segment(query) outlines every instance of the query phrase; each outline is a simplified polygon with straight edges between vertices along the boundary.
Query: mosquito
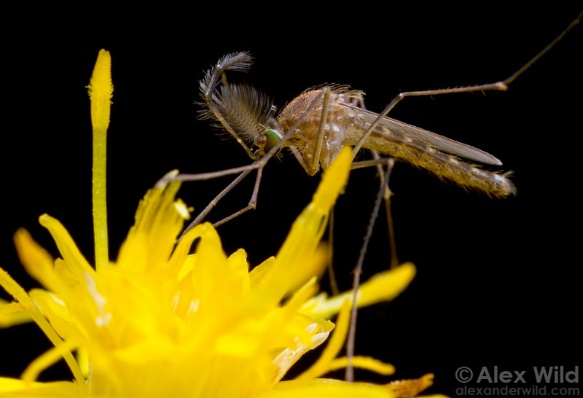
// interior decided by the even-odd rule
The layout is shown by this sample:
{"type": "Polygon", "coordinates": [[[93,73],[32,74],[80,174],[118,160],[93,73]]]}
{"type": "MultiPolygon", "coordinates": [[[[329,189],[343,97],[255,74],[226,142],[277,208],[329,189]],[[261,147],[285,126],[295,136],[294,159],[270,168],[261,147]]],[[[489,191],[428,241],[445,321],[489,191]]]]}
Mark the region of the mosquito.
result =
{"type": "MultiPolygon", "coordinates": [[[[233,174],[239,175],[206,206],[185,230],[183,234],[202,221],[226,194],[253,171],[257,171],[253,192],[247,206],[214,224],[218,226],[256,207],[263,170],[268,161],[288,149],[310,176],[329,166],[345,144],[353,147],[353,160],[362,149],[372,151],[373,159],[353,163],[353,169],[375,165],[381,172],[381,188],[377,197],[354,273],[353,287],[356,294],[367,244],[382,201],[386,203],[391,243],[391,263],[398,263],[394,248],[388,182],[394,159],[426,170],[443,179],[451,181],[462,187],[478,191],[495,198],[506,198],[516,193],[516,188],[510,179],[511,173],[499,170],[503,163],[493,155],[474,147],[412,125],[387,117],[391,111],[403,98],[489,91],[506,91],[512,83],[542,57],[579,23],[583,15],[582,11],[558,36],[519,69],[506,79],[492,83],[455,88],[401,92],[379,114],[368,110],[364,106],[364,92],[342,85],[331,84],[308,89],[292,100],[278,112],[271,99],[250,85],[229,83],[227,72],[248,72],[254,59],[248,52],[228,53],[208,70],[199,84],[203,107],[199,115],[226,131],[239,143],[253,161],[250,165],[215,172],[199,174],[179,174],[168,178],[184,181],[206,180],[233,174]]],[[[346,355],[351,358],[354,352],[354,340],[356,320],[356,309],[354,305],[346,355]]],[[[352,380],[352,367],[348,366],[346,380],[352,380]]]]}
{"type": "MultiPolygon", "coordinates": [[[[371,161],[354,162],[353,169],[382,164],[389,166],[393,158],[426,170],[443,179],[452,181],[462,187],[479,191],[496,198],[506,198],[515,194],[516,189],[510,178],[511,172],[488,169],[502,166],[502,162],[494,156],[477,148],[415,126],[391,118],[386,115],[404,98],[490,91],[507,91],[510,84],[535,63],[580,22],[583,11],[558,36],[519,69],[507,78],[498,82],[463,87],[403,92],[397,95],[380,114],[365,109],[363,100],[364,92],[345,85],[325,85],[308,89],[292,100],[279,113],[270,98],[250,85],[229,83],[226,72],[247,72],[254,61],[248,52],[231,53],[224,56],[208,71],[199,83],[203,109],[199,111],[202,119],[207,119],[220,128],[226,130],[241,146],[254,162],[250,165],[214,172],[198,174],[179,174],[168,178],[184,181],[206,180],[234,174],[240,174],[204,208],[185,230],[183,234],[202,221],[226,194],[253,170],[258,170],[251,199],[245,207],[213,224],[218,226],[256,207],[259,187],[264,167],[271,158],[280,155],[283,149],[288,149],[311,177],[321,169],[326,169],[335,158],[343,145],[353,146],[353,159],[363,149],[371,150],[375,158],[371,161]]],[[[385,199],[389,196],[385,190],[385,199]]]]}

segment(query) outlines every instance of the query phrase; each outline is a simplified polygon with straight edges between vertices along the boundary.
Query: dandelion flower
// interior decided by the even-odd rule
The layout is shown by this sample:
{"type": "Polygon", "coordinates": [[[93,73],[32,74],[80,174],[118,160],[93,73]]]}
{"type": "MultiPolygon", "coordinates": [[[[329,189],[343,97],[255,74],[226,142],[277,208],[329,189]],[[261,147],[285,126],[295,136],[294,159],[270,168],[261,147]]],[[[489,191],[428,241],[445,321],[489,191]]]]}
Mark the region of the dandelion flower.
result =
{"type": "MultiPolygon", "coordinates": [[[[26,397],[242,397],[388,397],[413,395],[431,385],[432,375],[395,384],[380,385],[323,378],[330,371],[347,366],[347,358],[338,357],[348,330],[352,292],[329,298],[318,291],[317,277],[325,267],[326,251],[320,242],[331,207],[346,184],[352,153],[347,147],[327,171],[312,201],[296,220],[277,255],[251,268],[242,249],[226,255],[217,232],[209,223],[198,224],[175,243],[189,214],[187,206],[176,196],[181,183],[173,182],[152,188],[139,203],[134,223],[115,261],[109,261],[105,241],[107,237],[103,181],[94,193],[96,252],[95,267],[82,255],[64,226],[57,219],[45,214],[39,220],[53,237],[61,257],[54,260],[23,228],[14,235],[19,258],[26,269],[43,287],[26,292],[0,267],[0,284],[15,300],[0,303],[0,326],[8,326],[30,319],[38,325],[54,346],[31,363],[19,379],[0,378],[0,395],[26,397]],[[37,378],[42,371],[61,359],[65,360],[72,373],[72,381],[38,382],[37,378]],[[297,377],[283,381],[289,370],[304,354],[326,342],[320,358],[297,377]],[[329,320],[338,313],[336,324],[329,320]]],[[[413,264],[403,264],[397,268],[377,275],[359,288],[356,305],[361,306],[391,299],[404,290],[415,275],[413,264]]],[[[101,51],[91,83],[93,128],[104,134],[109,122],[109,107],[112,90],[108,52],[101,51]]],[[[388,375],[394,372],[393,366],[368,357],[353,357],[351,361],[353,366],[388,375]]],[[[94,161],[94,172],[105,178],[104,161],[94,161]]],[[[104,157],[105,147],[93,153],[104,157]]]]}

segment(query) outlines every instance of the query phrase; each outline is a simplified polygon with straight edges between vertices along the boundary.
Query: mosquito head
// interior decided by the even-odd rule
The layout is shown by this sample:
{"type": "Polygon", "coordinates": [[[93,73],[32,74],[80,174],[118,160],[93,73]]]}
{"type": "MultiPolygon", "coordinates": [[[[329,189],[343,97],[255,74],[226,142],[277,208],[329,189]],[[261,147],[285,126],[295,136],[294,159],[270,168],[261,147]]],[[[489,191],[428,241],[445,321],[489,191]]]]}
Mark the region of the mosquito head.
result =
{"type": "Polygon", "coordinates": [[[254,153],[256,160],[264,156],[275,148],[274,156],[279,156],[283,147],[294,147],[302,152],[307,144],[305,138],[300,134],[288,134],[282,133],[283,129],[279,124],[275,118],[269,120],[263,132],[256,136],[253,142],[255,148],[254,153]]]}
{"type": "MultiPolygon", "coordinates": [[[[255,137],[253,143],[256,148],[254,152],[256,158],[260,158],[264,156],[281,142],[282,136],[280,132],[275,129],[267,128],[264,132],[260,134],[255,137]]],[[[279,145],[276,154],[280,152],[282,145],[279,145]]]]}

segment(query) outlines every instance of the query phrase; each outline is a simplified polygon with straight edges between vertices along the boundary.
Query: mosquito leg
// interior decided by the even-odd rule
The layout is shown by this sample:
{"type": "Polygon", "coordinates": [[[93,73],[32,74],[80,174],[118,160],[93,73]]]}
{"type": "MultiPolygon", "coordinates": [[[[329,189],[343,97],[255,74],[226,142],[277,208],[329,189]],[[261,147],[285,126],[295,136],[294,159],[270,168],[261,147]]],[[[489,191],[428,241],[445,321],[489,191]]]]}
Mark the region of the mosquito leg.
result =
{"type": "Polygon", "coordinates": [[[318,138],[315,150],[315,155],[312,160],[310,167],[310,172],[316,172],[319,168],[320,159],[323,143],[325,136],[325,127],[327,123],[330,94],[329,89],[323,91],[324,94],[322,102],[322,112],[318,132],[318,138]]]}
{"type": "Polygon", "coordinates": [[[315,175],[319,168],[321,153],[325,136],[325,130],[326,122],[322,123],[322,120],[327,120],[329,107],[330,91],[328,87],[324,87],[319,95],[315,98],[307,109],[302,115],[286,133],[282,141],[288,140],[301,122],[313,111],[320,101],[322,101],[322,110],[319,127],[318,129],[316,146],[313,155],[306,159],[295,146],[291,145],[289,148],[296,159],[309,175],[315,175]]]}
{"type": "MultiPolygon", "coordinates": [[[[387,221],[387,227],[389,239],[390,256],[390,268],[396,268],[399,264],[394,227],[394,223],[391,206],[391,198],[393,194],[389,186],[390,177],[394,164],[394,158],[385,158],[386,162],[386,174],[388,175],[385,186],[381,185],[379,189],[383,190],[383,198],[385,206],[385,210],[387,221]]],[[[377,166],[379,177],[385,174],[381,162],[377,166]]],[[[373,150],[372,153],[375,160],[380,161],[382,159],[378,153],[379,152],[373,150]]]]}
{"type": "MultiPolygon", "coordinates": [[[[203,220],[225,195],[229,192],[244,178],[253,170],[250,168],[244,171],[215,197],[198,215],[185,229],[177,240],[180,241],[184,235],[203,220]]],[[[257,179],[260,179],[260,173],[258,173],[257,179]]],[[[259,183],[256,181],[256,187],[259,183]]]]}
{"type": "MultiPolygon", "coordinates": [[[[389,239],[390,257],[391,255],[390,264],[391,268],[396,268],[399,264],[397,252],[395,233],[391,207],[391,198],[393,194],[388,184],[394,163],[394,158],[387,158],[387,172],[389,176],[386,186],[382,186],[382,181],[380,189],[384,190],[383,198],[385,205],[385,211],[387,219],[387,226],[389,239]]],[[[375,160],[379,178],[384,175],[384,172],[380,154],[375,150],[370,150],[375,160]]],[[[351,99],[352,104],[363,109],[366,109],[363,96],[362,94],[361,94],[351,99]]]]}
{"type": "Polygon", "coordinates": [[[352,170],[361,168],[375,166],[380,170],[381,181],[375,202],[373,210],[371,214],[364,239],[354,271],[353,282],[353,298],[351,311],[350,326],[347,338],[346,355],[348,359],[348,364],[346,368],[345,379],[351,383],[354,379],[354,372],[351,360],[354,356],[357,318],[357,301],[358,291],[360,284],[360,277],[362,273],[363,264],[367,249],[380,208],[381,201],[385,202],[385,207],[387,214],[387,222],[389,235],[391,259],[391,268],[397,267],[399,263],[396,251],[396,247],[394,235],[392,215],[390,207],[390,191],[388,187],[389,179],[393,168],[394,162],[393,158],[381,158],[376,151],[372,151],[374,159],[362,162],[355,162],[352,166],[352,170]],[[382,168],[384,164],[387,168],[382,168]]]}
{"type": "Polygon", "coordinates": [[[203,173],[195,174],[186,174],[166,175],[156,183],[156,186],[159,187],[168,183],[172,181],[181,181],[185,182],[190,181],[197,181],[208,180],[217,178],[229,175],[240,173],[247,171],[251,171],[258,168],[257,164],[258,162],[251,164],[251,165],[227,169],[214,172],[203,173]]]}
{"type": "Polygon", "coordinates": [[[255,183],[251,198],[246,207],[215,223],[214,222],[214,226],[217,227],[229,221],[250,210],[254,210],[256,208],[259,189],[262,176],[263,168],[259,168],[257,174],[255,183]]]}
{"type": "Polygon", "coordinates": [[[346,355],[348,359],[345,376],[346,381],[351,382],[354,380],[354,371],[351,360],[354,356],[355,348],[356,324],[357,320],[357,307],[356,303],[358,295],[358,291],[360,284],[360,278],[362,271],[364,260],[370,239],[379,211],[381,202],[383,198],[385,190],[383,188],[387,186],[392,167],[387,167],[382,180],[381,188],[378,192],[373,211],[370,217],[366,233],[354,271],[353,288],[353,294],[350,324],[347,340],[346,355]]]}
{"type": "Polygon", "coordinates": [[[304,158],[297,148],[293,146],[288,147],[298,162],[304,169],[304,170],[308,170],[310,166],[305,162],[304,158]]]}
{"type": "MultiPolygon", "coordinates": [[[[309,164],[306,164],[303,157],[295,147],[289,147],[298,161],[308,172],[308,174],[315,174],[319,167],[321,152],[325,135],[325,128],[328,115],[330,93],[329,89],[323,89],[322,110],[318,132],[318,137],[313,159],[308,160],[309,164]]],[[[330,212],[328,231],[329,249],[328,263],[327,267],[331,291],[333,295],[339,294],[339,290],[335,275],[334,268],[333,256],[334,225],[333,220],[334,208],[332,208],[330,212]]]]}
{"type": "Polygon", "coordinates": [[[376,120],[372,123],[353,149],[353,157],[356,155],[372,132],[384,117],[402,100],[407,97],[413,97],[430,96],[461,93],[467,93],[485,91],[507,91],[510,84],[527,70],[551,49],[573,28],[578,24],[583,16],[583,10],[559,35],[520,68],[504,80],[492,83],[462,87],[430,90],[404,92],[397,95],[378,116],[376,120]]]}

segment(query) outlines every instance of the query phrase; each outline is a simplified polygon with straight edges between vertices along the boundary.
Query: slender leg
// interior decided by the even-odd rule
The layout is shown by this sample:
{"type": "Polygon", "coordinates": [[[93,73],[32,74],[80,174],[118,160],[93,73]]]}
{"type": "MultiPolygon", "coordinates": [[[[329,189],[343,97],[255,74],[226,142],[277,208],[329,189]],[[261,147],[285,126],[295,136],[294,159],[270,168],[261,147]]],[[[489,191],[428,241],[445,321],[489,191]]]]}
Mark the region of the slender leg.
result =
{"type": "MultiPolygon", "coordinates": [[[[178,240],[179,240],[189,231],[203,220],[225,195],[229,192],[244,178],[253,170],[249,168],[244,171],[232,182],[215,197],[198,215],[181,234],[178,240]]],[[[262,174],[262,169],[259,169],[257,174],[255,186],[250,201],[246,207],[219,221],[213,224],[216,227],[238,216],[251,209],[255,209],[257,198],[257,194],[262,174]]]]}
{"type": "MultiPolygon", "coordinates": [[[[357,308],[356,303],[358,295],[358,289],[360,285],[360,276],[362,272],[362,268],[368,245],[379,211],[381,202],[383,198],[385,190],[383,189],[379,189],[373,211],[371,214],[365,237],[358,259],[356,267],[354,270],[352,307],[350,326],[347,338],[346,355],[348,359],[348,365],[346,369],[345,377],[346,381],[352,382],[354,379],[354,371],[351,360],[354,356],[355,348],[356,326],[357,320],[357,308]]],[[[380,188],[388,186],[389,176],[392,168],[388,166],[383,178],[380,188]]]]}
{"type": "MultiPolygon", "coordinates": [[[[399,264],[397,252],[396,241],[391,206],[391,198],[393,194],[389,186],[390,175],[393,167],[394,167],[394,158],[387,158],[387,172],[389,177],[387,180],[386,185],[382,186],[382,177],[385,173],[382,166],[384,161],[381,161],[381,157],[377,151],[371,150],[374,161],[370,163],[372,165],[376,164],[379,178],[381,178],[381,185],[380,189],[384,191],[383,197],[385,205],[385,211],[387,219],[387,226],[389,239],[390,253],[391,258],[390,263],[391,268],[396,268],[399,264]]],[[[362,94],[350,100],[354,105],[364,109],[366,108],[362,94]]]]}
{"type": "Polygon", "coordinates": [[[330,90],[327,89],[323,91],[322,110],[318,132],[318,138],[315,150],[315,155],[312,160],[312,164],[310,165],[309,174],[311,175],[316,173],[319,168],[320,159],[323,143],[325,136],[325,127],[327,123],[328,115],[330,94],[330,90]]]}
{"type": "MultiPolygon", "coordinates": [[[[392,216],[391,201],[393,194],[389,186],[390,177],[394,164],[394,158],[386,158],[385,161],[387,162],[386,167],[387,168],[386,173],[388,176],[386,180],[386,185],[382,186],[382,180],[380,188],[383,192],[383,198],[385,206],[385,211],[387,219],[387,226],[389,239],[390,255],[391,256],[390,263],[390,268],[396,268],[399,264],[394,227],[394,221],[392,216]]],[[[385,173],[380,162],[377,166],[379,177],[382,177],[385,173]]],[[[377,151],[371,151],[375,160],[381,161],[381,158],[377,151]]]]}
{"type": "Polygon", "coordinates": [[[465,93],[489,91],[507,91],[509,85],[541,58],[553,47],[574,27],[578,24],[583,16],[583,11],[575,18],[558,36],[525,64],[506,79],[493,83],[454,88],[416,91],[404,92],[397,95],[379,115],[376,119],[362,136],[353,150],[353,157],[356,155],[370,135],[383,118],[387,116],[392,109],[402,100],[407,97],[413,97],[430,96],[461,93],[465,93]]]}

